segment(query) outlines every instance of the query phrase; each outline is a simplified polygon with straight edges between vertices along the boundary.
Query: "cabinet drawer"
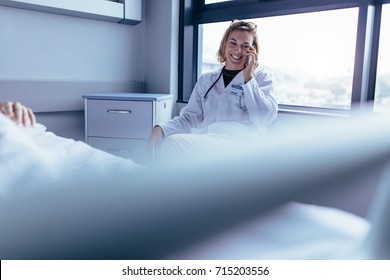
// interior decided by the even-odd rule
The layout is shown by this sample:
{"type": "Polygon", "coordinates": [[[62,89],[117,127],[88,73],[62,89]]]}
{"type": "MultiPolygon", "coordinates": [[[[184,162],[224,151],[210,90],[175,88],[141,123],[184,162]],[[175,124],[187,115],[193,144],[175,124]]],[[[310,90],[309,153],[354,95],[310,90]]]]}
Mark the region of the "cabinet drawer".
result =
{"type": "Polygon", "coordinates": [[[87,135],[91,136],[110,137],[125,138],[148,139],[150,135],[153,125],[153,103],[144,101],[100,100],[87,100],[87,135]]]}
{"type": "Polygon", "coordinates": [[[148,162],[147,147],[147,140],[127,139],[110,138],[92,137],[87,137],[88,144],[94,147],[114,155],[133,160],[138,163],[146,164],[148,162]]]}

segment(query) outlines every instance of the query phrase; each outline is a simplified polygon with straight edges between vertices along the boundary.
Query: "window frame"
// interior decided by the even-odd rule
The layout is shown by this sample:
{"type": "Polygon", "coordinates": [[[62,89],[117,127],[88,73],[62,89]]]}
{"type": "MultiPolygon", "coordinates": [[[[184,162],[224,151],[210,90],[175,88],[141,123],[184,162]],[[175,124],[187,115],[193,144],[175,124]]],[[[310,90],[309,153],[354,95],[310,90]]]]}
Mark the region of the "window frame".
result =
{"type": "MultiPolygon", "coordinates": [[[[377,72],[377,68],[379,52],[379,46],[381,25],[382,13],[382,8],[384,4],[386,4],[390,6],[390,0],[381,0],[383,1],[378,1],[378,17],[375,22],[374,27],[374,31],[377,36],[374,37],[374,51],[372,55],[372,57],[373,69],[370,69],[372,72],[373,79],[370,80],[369,88],[372,99],[374,101],[375,97],[377,72]]],[[[370,105],[374,108],[374,102],[370,105]]]]}
{"type": "Polygon", "coordinates": [[[358,8],[357,34],[355,48],[354,69],[352,83],[351,110],[321,108],[289,105],[282,105],[280,110],[314,113],[348,115],[363,108],[372,107],[375,93],[376,72],[379,41],[381,9],[382,5],[390,2],[390,0],[340,0],[336,3],[332,0],[244,0],[205,4],[205,0],[180,0],[181,4],[180,11],[180,23],[179,70],[179,89],[178,102],[187,102],[197,79],[200,56],[198,52],[198,36],[201,31],[200,24],[224,21],[228,21],[234,18],[257,18],[313,12],[351,8],[358,8]],[[194,44],[184,46],[184,40],[190,41],[194,44]]]}

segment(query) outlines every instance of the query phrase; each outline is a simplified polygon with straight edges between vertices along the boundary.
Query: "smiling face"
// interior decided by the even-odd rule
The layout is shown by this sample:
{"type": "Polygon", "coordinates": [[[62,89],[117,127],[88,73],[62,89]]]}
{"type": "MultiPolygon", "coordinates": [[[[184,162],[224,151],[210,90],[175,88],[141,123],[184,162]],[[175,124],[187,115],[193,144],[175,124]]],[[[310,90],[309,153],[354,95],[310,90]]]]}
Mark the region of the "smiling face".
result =
{"type": "Polygon", "coordinates": [[[224,49],[225,59],[226,59],[225,64],[225,68],[229,70],[240,70],[244,68],[246,63],[247,55],[249,51],[251,46],[253,46],[253,42],[254,38],[250,32],[238,30],[233,30],[230,34],[228,38],[224,49]]]}

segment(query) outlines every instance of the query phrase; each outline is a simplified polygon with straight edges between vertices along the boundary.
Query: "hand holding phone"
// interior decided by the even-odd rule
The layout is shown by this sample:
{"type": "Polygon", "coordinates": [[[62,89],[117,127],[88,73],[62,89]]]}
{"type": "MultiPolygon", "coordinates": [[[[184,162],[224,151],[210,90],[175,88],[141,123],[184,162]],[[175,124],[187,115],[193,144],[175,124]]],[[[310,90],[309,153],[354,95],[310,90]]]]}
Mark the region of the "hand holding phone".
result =
{"type": "Polygon", "coordinates": [[[246,59],[246,64],[244,65],[249,66],[247,65],[251,66],[257,62],[258,58],[258,56],[255,48],[253,47],[254,46],[250,47],[246,55],[247,56],[246,59]]]}
{"type": "Polygon", "coordinates": [[[248,54],[247,53],[245,66],[246,68],[249,64],[251,60],[251,56],[248,54]]]}
{"type": "Polygon", "coordinates": [[[258,56],[255,48],[253,46],[251,47],[250,47],[248,52],[247,55],[244,71],[244,74],[245,82],[249,81],[253,76],[253,73],[258,66],[259,65],[258,60],[258,56]]]}

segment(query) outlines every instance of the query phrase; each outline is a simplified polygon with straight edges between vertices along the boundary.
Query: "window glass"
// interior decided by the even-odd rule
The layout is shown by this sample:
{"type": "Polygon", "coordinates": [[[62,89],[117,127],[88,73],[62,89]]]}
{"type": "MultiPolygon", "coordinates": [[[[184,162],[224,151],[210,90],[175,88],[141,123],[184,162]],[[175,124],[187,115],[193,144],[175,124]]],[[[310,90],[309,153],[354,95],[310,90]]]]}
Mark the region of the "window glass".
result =
{"type": "MultiPolygon", "coordinates": [[[[358,9],[354,8],[272,17],[248,20],[257,23],[260,46],[260,53],[259,58],[260,66],[269,70],[274,74],[275,92],[279,104],[342,109],[350,109],[356,40],[358,9]]],[[[220,67],[215,56],[224,31],[229,26],[229,22],[203,24],[200,34],[202,66],[200,68],[202,73],[220,67]]]]}
{"type": "Polygon", "coordinates": [[[390,47],[390,4],[385,4],[387,5],[383,5],[382,13],[380,34],[379,49],[377,71],[374,105],[374,111],[379,112],[390,112],[390,47]]]}

